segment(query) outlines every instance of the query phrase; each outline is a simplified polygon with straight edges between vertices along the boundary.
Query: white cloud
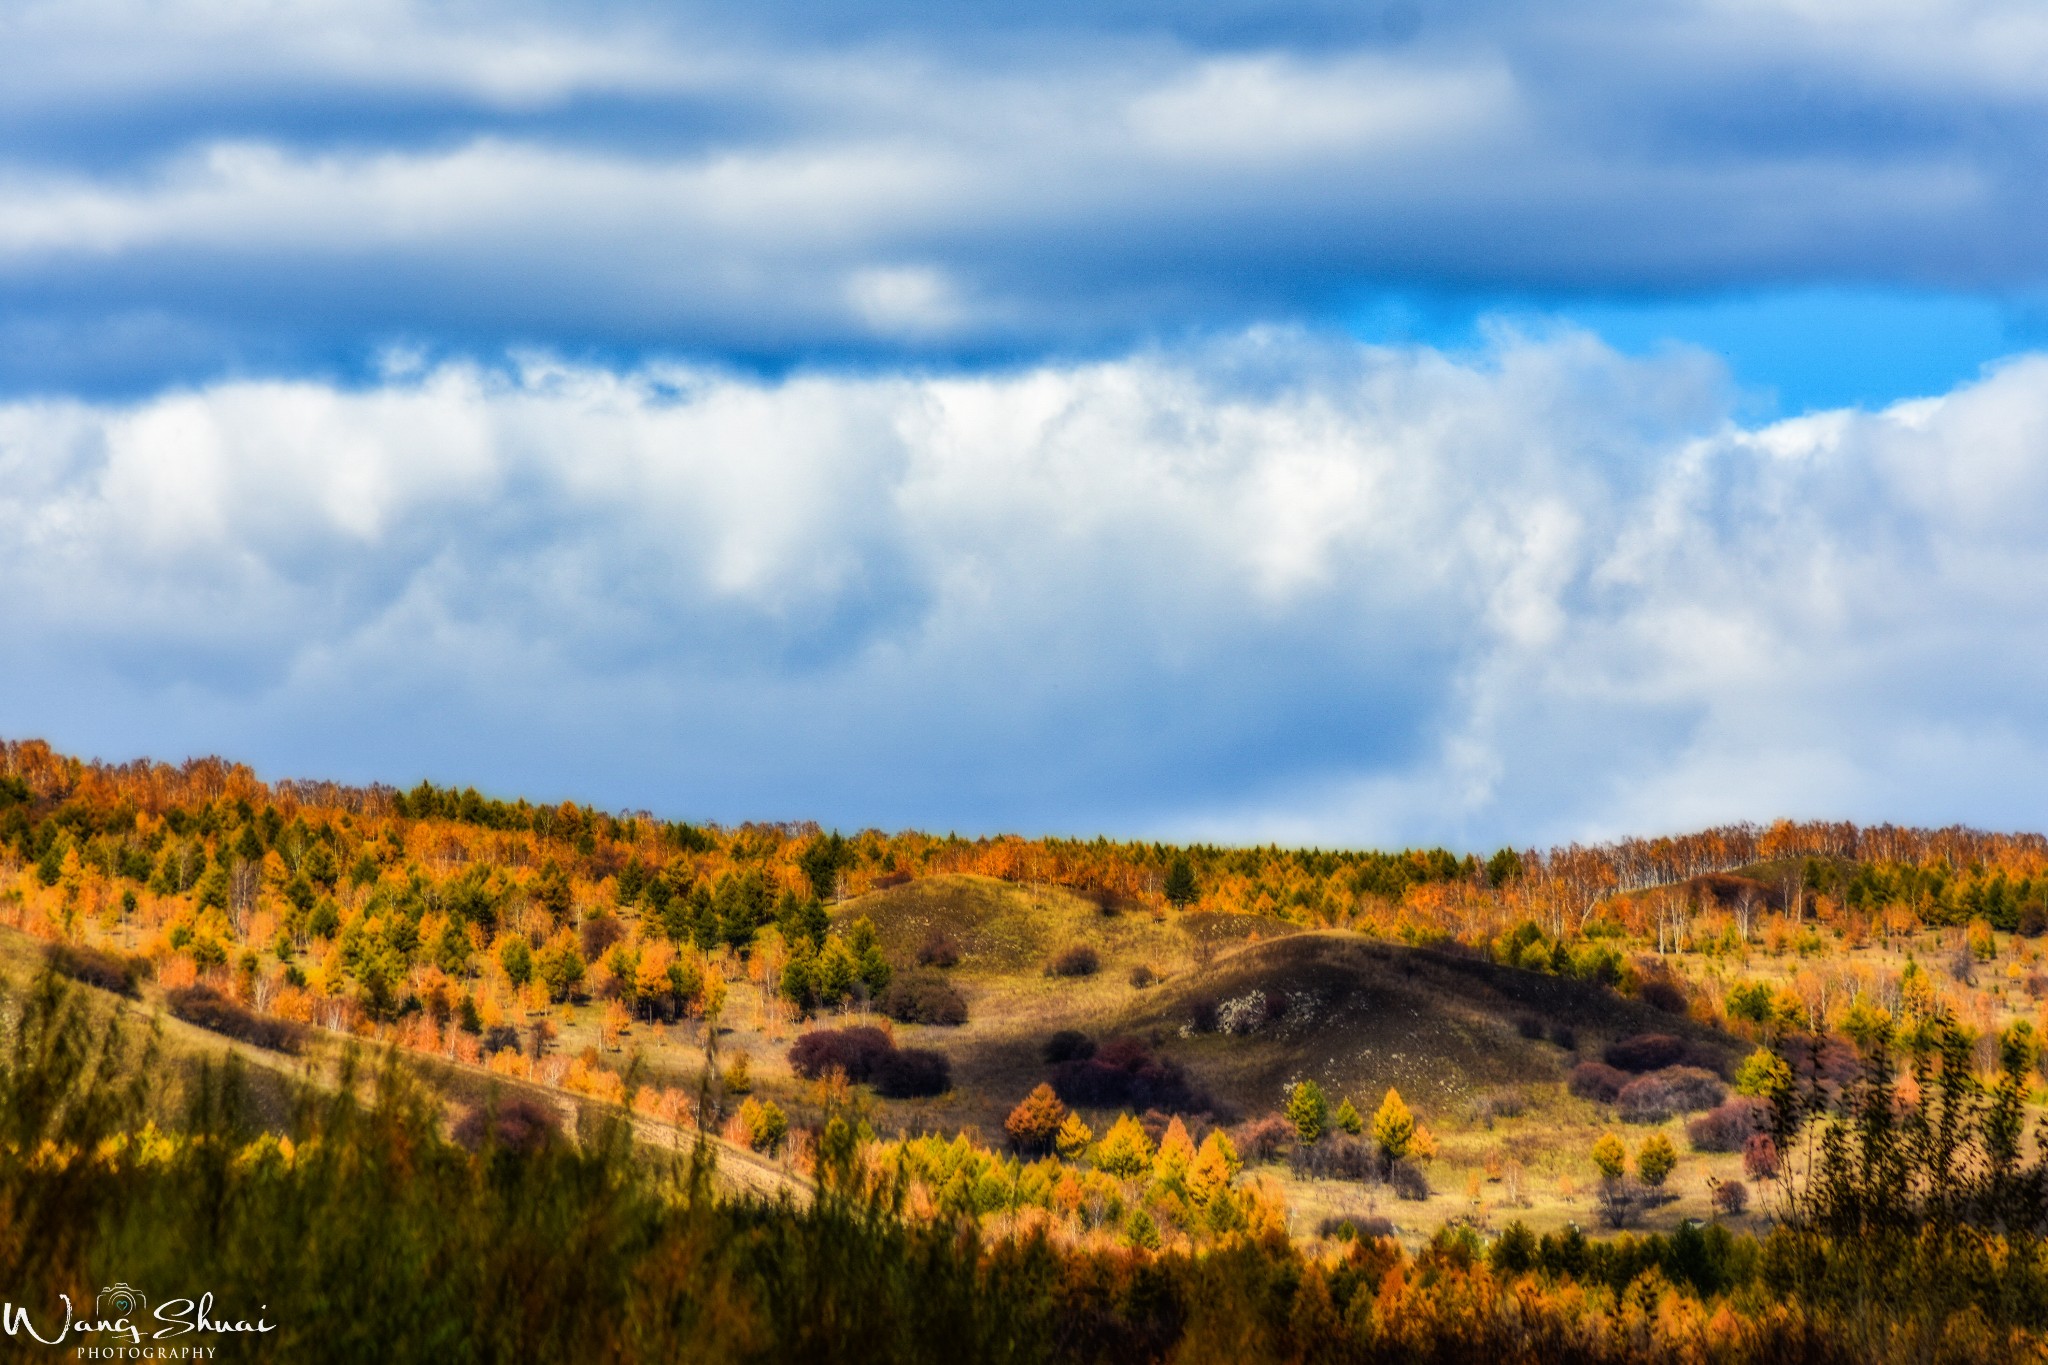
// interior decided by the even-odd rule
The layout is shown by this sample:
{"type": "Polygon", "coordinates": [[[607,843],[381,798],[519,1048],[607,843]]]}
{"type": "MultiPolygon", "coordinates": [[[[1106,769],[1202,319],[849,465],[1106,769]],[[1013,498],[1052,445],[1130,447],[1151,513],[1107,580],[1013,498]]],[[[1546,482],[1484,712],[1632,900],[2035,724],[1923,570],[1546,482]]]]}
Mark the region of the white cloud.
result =
{"type": "Polygon", "coordinates": [[[1480,356],[1384,350],[1265,331],[1206,348],[965,378],[810,374],[771,383],[689,368],[426,367],[357,391],[304,382],[231,382],[121,406],[38,400],[0,408],[0,635],[10,642],[4,726],[107,752],[217,748],[297,771],[400,779],[416,773],[712,815],[1365,840],[1534,841],[1783,813],[2038,825],[2035,769],[2048,747],[2039,683],[2048,662],[2048,358],[2023,357],[1959,391],[1877,413],[1832,413],[1753,431],[1729,422],[1718,371],[1696,355],[1631,363],[1584,337],[1501,341],[1480,356]]]}

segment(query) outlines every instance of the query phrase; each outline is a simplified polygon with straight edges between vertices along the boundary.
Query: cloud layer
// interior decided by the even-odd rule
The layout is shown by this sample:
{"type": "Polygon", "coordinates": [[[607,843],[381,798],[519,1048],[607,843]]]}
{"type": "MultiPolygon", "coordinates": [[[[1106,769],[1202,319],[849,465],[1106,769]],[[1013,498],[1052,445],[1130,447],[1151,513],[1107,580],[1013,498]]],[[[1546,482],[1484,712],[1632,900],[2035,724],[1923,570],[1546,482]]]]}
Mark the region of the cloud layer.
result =
{"type": "Polygon", "coordinates": [[[393,365],[380,382],[348,390],[310,381],[225,381],[128,403],[22,399],[0,408],[0,635],[7,640],[5,728],[111,756],[230,750],[277,774],[445,780],[706,817],[1365,842],[1440,839],[1477,846],[1789,814],[2038,825],[2048,590],[2048,358],[2022,358],[1958,392],[1872,414],[1835,411],[1753,430],[1733,422],[1724,374],[1702,354],[1627,361],[1585,335],[1499,339],[1476,355],[1382,348],[1264,329],[1210,345],[962,377],[808,373],[770,382],[703,367],[393,365]]]}
{"type": "Polygon", "coordinates": [[[46,0],[11,6],[0,27],[0,384],[17,392],[354,364],[379,341],[407,337],[443,354],[493,354],[521,342],[609,358],[676,352],[782,365],[830,356],[1027,357],[1051,349],[1111,354],[1142,338],[1338,312],[1378,288],[1560,298],[1834,284],[2023,293],[2044,283],[2042,160],[2048,23],[2030,0],[1681,0],[1572,3],[1087,5],[466,6],[409,2],[46,0]]]}

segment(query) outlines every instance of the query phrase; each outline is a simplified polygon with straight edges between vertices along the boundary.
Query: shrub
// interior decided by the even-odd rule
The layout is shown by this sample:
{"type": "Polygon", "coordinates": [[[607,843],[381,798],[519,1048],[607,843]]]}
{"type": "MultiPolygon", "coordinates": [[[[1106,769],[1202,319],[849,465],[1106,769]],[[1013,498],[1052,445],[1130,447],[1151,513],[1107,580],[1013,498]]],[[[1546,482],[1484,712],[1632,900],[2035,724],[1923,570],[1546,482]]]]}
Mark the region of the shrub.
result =
{"type": "Polygon", "coordinates": [[[1375,1149],[1366,1141],[1339,1132],[1314,1145],[1297,1145],[1290,1154],[1290,1165],[1298,1174],[1321,1179],[1336,1179],[1363,1182],[1375,1177],[1380,1169],[1375,1149]]]}
{"type": "Polygon", "coordinates": [[[225,998],[210,986],[195,985],[172,989],[167,996],[168,1011],[176,1018],[230,1038],[274,1051],[296,1054],[302,1044],[303,1029],[295,1023],[260,1016],[225,998]]]}
{"type": "Polygon", "coordinates": [[[1051,1082],[1058,1096],[1069,1105],[1094,1108],[1160,1109],[1168,1111],[1191,1112],[1210,1108],[1207,1098],[1193,1090],[1183,1070],[1175,1062],[1152,1055],[1143,1042],[1133,1039],[1118,1039],[1103,1047],[1094,1057],[1065,1061],[1054,1068],[1051,1082]]]}
{"type": "Polygon", "coordinates": [[[919,965],[941,969],[955,967],[960,960],[961,950],[956,940],[948,933],[942,930],[933,930],[916,952],[916,960],[919,965]]]}
{"type": "Polygon", "coordinates": [[[1638,997],[1645,1003],[1662,1012],[1675,1015],[1685,1015],[1689,1006],[1684,991],[1677,983],[1666,977],[1652,977],[1641,982],[1637,990],[1638,997]]]}
{"type": "Polygon", "coordinates": [[[1733,1152],[1741,1150],[1749,1137],[1762,1131],[1766,1125],[1767,1106],[1761,1101],[1746,1097],[1735,1097],[1689,1121],[1687,1128],[1688,1139],[1695,1150],[1703,1152],[1733,1152]]]}
{"type": "Polygon", "coordinates": [[[817,1080],[835,1069],[857,1084],[870,1082],[881,1059],[894,1051],[893,1041],[881,1029],[869,1026],[852,1026],[847,1028],[814,1030],[801,1035],[790,1048],[789,1061],[793,1071],[804,1079],[817,1080]]]}
{"type": "Polygon", "coordinates": [[[1599,1103],[1612,1103],[1623,1087],[1631,1080],[1627,1073],[1601,1062],[1585,1061],[1574,1067],[1568,1083],[1571,1094],[1599,1103]]]}
{"type": "Polygon", "coordinates": [[[125,954],[53,942],[46,950],[46,959],[51,969],[65,976],[101,990],[133,998],[137,993],[137,983],[142,974],[141,964],[125,954]]]}
{"type": "Polygon", "coordinates": [[[1232,1134],[1234,1144],[1248,1161],[1269,1162],[1274,1160],[1294,1137],[1294,1125],[1278,1114],[1250,1121],[1239,1126],[1232,1134]]]}
{"type": "Polygon", "coordinates": [[[1578,1041],[1576,1031],[1568,1025],[1558,1024],[1551,1027],[1550,1034],[1551,1041],[1559,1047],[1567,1051],[1577,1051],[1578,1041]]]}
{"type": "Polygon", "coordinates": [[[1219,1003],[1211,996],[1197,996],[1189,1002],[1190,1026],[1193,1031],[1201,1033],[1212,1033],[1218,1030],[1219,1003]]]}
{"type": "Polygon", "coordinates": [[[1140,964],[1131,969],[1129,976],[1129,982],[1132,987],[1139,989],[1150,988],[1158,979],[1157,973],[1148,965],[1140,964]]]}
{"type": "Polygon", "coordinates": [[[1693,1067],[1669,1067],[1632,1080],[1620,1090],[1614,1101],[1618,1112],[1625,1121],[1635,1123],[1661,1122],[1675,1114],[1713,1108],[1726,1099],[1725,1087],[1712,1073],[1693,1067]]]}
{"type": "Polygon", "coordinates": [[[561,1137],[559,1117],[553,1109],[540,1101],[520,1096],[495,1096],[483,1102],[470,1106],[452,1130],[453,1140],[473,1152],[490,1146],[522,1157],[554,1144],[561,1137]]]}
{"type": "Polygon", "coordinates": [[[935,971],[927,969],[903,973],[896,977],[882,994],[880,1005],[883,1012],[899,1022],[949,1026],[958,1026],[967,1023],[968,1011],[964,998],[954,986],[935,971]]]}
{"type": "Polygon", "coordinates": [[[1711,1181],[1711,1201],[1716,1212],[1725,1216],[1738,1216],[1746,1211],[1749,1201],[1749,1188],[1741,1179],[1731,1179],[1724,1181],[1711,1181]]]}
{"type": "Polygon", "coordinates": [[[934,1051],[919,1049],[898,1049],[885,1054],[875,1065],[871,1080],[877,1092],[888,1098],[913,1098],[939,1095],[951,1089],[950,1064],[944,1055],[934,1051]]]}
{"type": "Polygon", "coordinates": [[[1641,1073],[1653,1071],[1679,1064],[1687,1058],[1687,1045],[1679,1038],[1664,1034],[1641,1034],[1612,1043],[1603,1051],[1603,1059],[1610,1066],[1626,1072],[1641,1073]]]}
{"type": "Polygon", "coordinates": [[[1097,1051],[1095,1041],[1082,1031],[1071,1029],[1062,1029],[1051,1035],[1041,1049],[1041,1054],[1047,1065],[1057,1065],[1065,1062],[1091,1059],[1097,1051]]]}
{"type": "Polygon", "coordinates": [[[1517,1030],[1522,1038],[1533,1041],[1539,1041],[1544,1037],[1545,1031],[1543,1021],[1535,1016],[1526,1015],[1519,1018],[1516,1023],[1517,1030]]]}
{"type": "Polygon", "coordinates": [[[2039,937],[2048,932],[2048,908],[2038,902],[2030,901],[2022,906],[2017,917],[2016,932],[2022,936],[2030,939],[2039,937]]]}
{"type": "Polygon", "coordinates": [[[1404,1200],[1417,1201],[1427,1200],[1432,1193],[1426,1177],[1419,1165],[1405,1158],[1392,1163],[1387,1176],[1388,1183],[1398,1197],[1404,1200]]]}
{"type": "Polygon", "coordinates": [[[1780,1159],[1776,1144],[1772,1136],[1766,1133],[1757,1133],[1747,1139],[1743,1148],[1744,1172],[1750,1180],[1774,1180],[1779,1173],[1780,1159]]]}
{"type": "Polygon", "coordinates": [[[1073,978],[1093,975],[1100,970],[1100,959],[1096,949],[1086,945],[1075,945],[1064,950],[1047,966],[1046,973],[1051,976],[1073,978]]]}

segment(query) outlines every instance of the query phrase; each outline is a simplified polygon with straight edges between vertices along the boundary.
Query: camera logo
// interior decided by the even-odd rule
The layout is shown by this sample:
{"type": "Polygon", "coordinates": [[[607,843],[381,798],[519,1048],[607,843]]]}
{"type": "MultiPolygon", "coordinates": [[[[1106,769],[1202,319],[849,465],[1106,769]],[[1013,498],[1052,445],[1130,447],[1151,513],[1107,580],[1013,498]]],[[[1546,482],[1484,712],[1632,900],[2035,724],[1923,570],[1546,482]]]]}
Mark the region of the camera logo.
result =
{"type": "Polygon", "coordinates": [[[117,1282],[111,1286],[101,1289],[95,1300],[95,1313],[101,1317],[126,1317],[140,1313],[147,1308],[147,1298],[124,1282],[117,1282]]]}

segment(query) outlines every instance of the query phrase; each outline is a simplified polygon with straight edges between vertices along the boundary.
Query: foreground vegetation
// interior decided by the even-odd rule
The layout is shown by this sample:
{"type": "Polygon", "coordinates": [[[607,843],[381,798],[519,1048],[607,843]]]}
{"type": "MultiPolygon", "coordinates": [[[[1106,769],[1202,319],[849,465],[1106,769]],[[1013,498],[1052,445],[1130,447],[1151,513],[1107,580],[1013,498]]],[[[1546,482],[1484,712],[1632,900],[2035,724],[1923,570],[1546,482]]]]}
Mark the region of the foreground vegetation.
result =
{"type": "MultiPolygon", "coordinates": [[[[1926,1123],[1893,1124],[1884,1050],[1823,1135],[1820,1175],[1787,1222],[1761,1241],[1715,1228],[1600,1242],[1512,1229],[1487,1247],[1472,1233],[1443,1233],[1415,1256],[1380,1238],[1313,1256],[1273,1229],[1240,1231],[1199,1253],[1069,1247],[1037,1230],[990,1238],[971,1218],[906,1215],[901,1181],[880,1178],[855,1125],[835,1114],[818,1131],[820,1195],[807,1203],[720,1200],[711,1194],[709,1150],[636,1151],[626,1122],[598,1119],[571,1137],[489,1100],[447,1135],[439,1104],[393,1054],[375,1074],[305,1091],[282,1134],[250,1121],[235,1068],[199,1070],[174,1097],[146,1029],[93,1007],[80,990],[47,973],[11,1004],[0,1081],[0,1273],[43,1337],[57,1334],[60,1294],[83,1306],[116,1280],[155,1297],[213,1295],[217,1319],[261,1323],[270,1331],[194,1335],[230,1360],[1243,1360],[1762,1361],[2038,1359],[2048,1291],[2040,1239],[2042,1170],[2008,1155],[2023,1040],[2014,1041],[2006,1085],[1984,1098],[1948,1076],[1954,1040],[1939,1037],[1916,1068],[1927,1087],[1926,1123]]],[[[1787,1141],[1799,1123],[1797,1082],[1781,1097],[1787,1141]]],[[[13,1316],[12,1354],[38,1350],[13,1316]]],[[[104,1332],[62,1343],[108,1345],[104,1332]]]]}

